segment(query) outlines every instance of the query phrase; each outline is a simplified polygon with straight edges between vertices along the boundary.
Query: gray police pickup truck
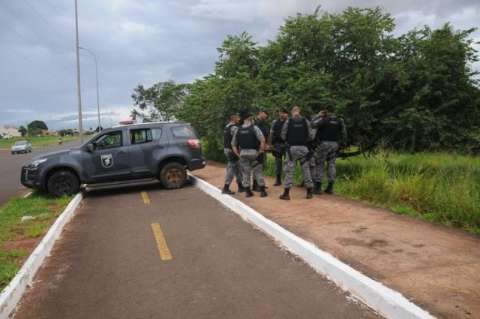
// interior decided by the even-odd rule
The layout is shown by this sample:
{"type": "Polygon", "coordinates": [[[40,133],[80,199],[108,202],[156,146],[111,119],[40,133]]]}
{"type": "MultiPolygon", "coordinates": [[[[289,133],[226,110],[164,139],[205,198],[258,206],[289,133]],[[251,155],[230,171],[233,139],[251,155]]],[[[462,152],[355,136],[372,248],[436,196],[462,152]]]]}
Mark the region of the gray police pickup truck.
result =
{"type": "Polygon", "coordinates": [[[159,179],[165,188],[179,188],[183,186],[187,178],[186,170],[194,170],[204,168],[207,163],[202,155],[201,145],[193,129],[189,124],[180,122],[158,122],[154,123],[136,124],[105,129],[78,148],[51,153],[39,156],[33,159],[31,163],[22,167],[21,176],[21,182],[24,186],[41,190],[56,196],[76,194],[82,186],[89,189],[118,187],[124,185],[138,184],[159,179]]]}

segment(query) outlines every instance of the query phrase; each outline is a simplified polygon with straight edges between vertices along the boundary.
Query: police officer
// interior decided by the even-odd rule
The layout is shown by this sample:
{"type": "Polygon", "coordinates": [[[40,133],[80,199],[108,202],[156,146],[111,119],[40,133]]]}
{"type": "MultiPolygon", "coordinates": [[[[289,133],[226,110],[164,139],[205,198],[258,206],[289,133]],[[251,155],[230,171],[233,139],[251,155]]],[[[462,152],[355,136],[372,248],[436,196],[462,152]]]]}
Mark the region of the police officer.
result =
{"type": "Polygon", "coordinates": [[[253,194],[250,188],[250,181],[252,173],[260,189],[260,197],[266,197],[265,182],[263,176],[262,167],[258,160],[259,155],[265,151],[265,139],[261,131],[253,122],[251,113],[244,111],[241,115],[243,123],[234,134],[232,140],[232,148],[235,154],[240,158],[239,162],[242,179],[242,185],[245,189],[246,197],[251,197],[253,194]]]}
{"type": "Polygon", "coordinates": [[[307,146],[309,141],[311,140],[311,129],[310,122],[300,114],[300,107],[296,106],[292,108],[291,116],[283,125],[281,135],[286,142],[287,151],[286,161],[284,171],[285,171],[284,192],[279,198],[285,200],[290,200],[289,191],[293,184],[293,177],[296,161],[300,161],[305,186],[307,189],[306,199],[312,198],[313,183],[312,181],[310,169],[310,153],[307,146]]]}
{"type": "MultiPolygon", "coordinates": [[[[267,142],[269,139],[269,135],[270,131],[267,123],[268,117],[268,112],[264,110],[260,110],[257,114],[255,121],[255,125],[260,129],[264,137],[265,141],[266,144],[268,144],[267,142]]],[[[263,152],[259,154],[259,156],[258,161],[261,166],[262,172],[264,171],[266,159],[266,154],[267,153],[263,152]]],[[[257,183],[255,178],[253,178],[253,185],[252,190],[255,191],[259,192],[260,188],[257,183]]],[[[268,145],[266,145],[266,147],[267,149],[268,145]]]]}
{"type": "Polygon", "coordinates": [[[281,109],[278,113],[278,118],[272,122],[271,130],[269,135],[270,137],[270,143],[272,146],[272,153],[275,158],[275,172],[276,180],[274,186],[278,186],[282,185],[281,178],[283,166],[283,159],[285,156],[286,148],[285,143],[281,136],[282,128],[285,122],[288,118],[288,111],[285,109],[281,109]]]}
{"type": "Polygon", "coordinates": [[[224,194],[234,194],[234,192],[230,190],[230,185],[234,177],[236,177],[239,192],[243,192],[241,177],[239,166],[239,159],[237,155],[233,152],[232,147],[232,142],[233,136],[237,129],[240,121],[240,118],[238,114],[234,114],[230,116],[229,123],[225,126],[224,131],[224,153],[226,157],[227,161],[225,180],[224,186],[222,192],[224,194]]]}
{"type": "Polygon", "coordinates": [[[329,114],[327,110],[322,110],[312,122],[312,126],[316,131],[315,141],[317,145],[314,156],[316,161],[314,179],[315,186],[314,191],[315,194],[321,194],[322,190],[321,186],[324,173],[324,166],[326,161],[327,164],[328,185],[325,190],[325,193],[329,194],[333,194],[333,188],[336,176],[336,160],[337,152],[339,149],[339,143],[343,143],[346,142],[347,134],[345,125],[342,119],[337,117],[333,114],[329,114]]]}

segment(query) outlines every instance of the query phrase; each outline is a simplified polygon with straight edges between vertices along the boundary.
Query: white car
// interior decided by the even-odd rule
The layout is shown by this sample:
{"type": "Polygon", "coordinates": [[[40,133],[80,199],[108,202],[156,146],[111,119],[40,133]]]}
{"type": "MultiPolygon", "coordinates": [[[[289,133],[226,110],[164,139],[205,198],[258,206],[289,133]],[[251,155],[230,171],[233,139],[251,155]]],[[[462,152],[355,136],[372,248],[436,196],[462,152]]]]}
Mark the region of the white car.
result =
{"type": "Polygon", "coordinates": [[[25,140],[19,140],[21,141],[16,141],[13,146],[12,144],[11,150],[11,154],[27,153],[32,152],[32,146],[30,142],[25,140]]]}

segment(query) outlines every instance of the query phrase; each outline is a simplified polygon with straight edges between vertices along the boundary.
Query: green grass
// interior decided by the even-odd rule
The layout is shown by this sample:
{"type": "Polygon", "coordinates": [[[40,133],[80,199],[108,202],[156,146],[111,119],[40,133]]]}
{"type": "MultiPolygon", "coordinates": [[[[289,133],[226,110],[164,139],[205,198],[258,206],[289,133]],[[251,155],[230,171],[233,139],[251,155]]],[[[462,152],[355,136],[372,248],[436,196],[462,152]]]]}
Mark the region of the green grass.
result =
{"type": "MultiPolygon", "coordinates": [[[[31,142],[34,148],[39,148],[59,143],[58,142],[58,136],[38,136],[36,137],[18,137],[7,139],[0,139],[0,148],[4,148],[8,149],[18,140],[27,140],[31,142]]],[[[63,142],[67,142],[72,141],[78,139],[78,136],[67,136],[63,138],[63,142]]]]}
{"type": "MultiPolygon", "coordinates": [[[[371,157],[365,157],[359,156],[344,160],[337,160],[337,174],[336,193],[346,197],[362,200],[379,206],[388,208],[397,213],[408,215],[436,223],[461,228],[470,232],[480,234],[480,158],[471,156],[442,153],[426,153],[410,154],[382,152],[371,157]]],[[[273,175],[274,167],[273,160],[270,156],[267,165],[266,175],[273,175]]],[[[300,171],[298,166],[295,178],[298,184],[301,180],[300,171]]]]}
{"type": "Polygon", "coordinates": [[[34,192],[29,198],[18,198],[12,199],[0,208],[0,289],[3,289],[15,275],[20,267],[23,260],[29,252],[20,246],[14,244],[23,241],[38,238],[45,234],[54,220],[63,210],[71,199],[70,197],[56,198],[45,196],[34,192]],[[22,222],[21,221],[22,216],[32,216],[34,219],[22,222]]]}

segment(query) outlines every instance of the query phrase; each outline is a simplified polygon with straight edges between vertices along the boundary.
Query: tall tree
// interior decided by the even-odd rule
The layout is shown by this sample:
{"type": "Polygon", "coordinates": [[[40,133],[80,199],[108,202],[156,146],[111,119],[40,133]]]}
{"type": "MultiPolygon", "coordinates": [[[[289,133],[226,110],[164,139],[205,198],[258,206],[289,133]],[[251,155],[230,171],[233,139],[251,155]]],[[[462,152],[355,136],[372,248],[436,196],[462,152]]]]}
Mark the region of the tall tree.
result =
{"type": "Polygon", "coordinates": [[[35,136],[41,134],[45,129],[45,131],[49,129],[45,123],[45,122],[38,120],[34,120],[27,125],[28,134],[31,136],[35,136]]]}
{"type": "Polygon", "coordinates": [[[142,85],[138,85],[134,90],[132,97],[134,101],[134,106],[138,108],[135,112],[138,114],[142,112],[153,119],[159,119],[169,121],[175,118],[175,114],[182,108],[184,99],[188,91],[188,85],[184,84],[177,84],[172,81],[168,81],[164,82],[159,82],[148,88],[146,88],[142,85]]]}
{"type": "Polygon", "coordinates": [[[412,150],[453,150],[468,151],[477,148],[480,143],[480,89],[470,65],[478,60],[472,38],[473,29],[456,31],[448,24],[433,30],[427,27],[413,30],[401,36],[394,36],[395,21],[392,16],[378,8],[349,8],[339,13],[299,14],[286,20],[275,39],[260,47],[248,33],[227,37],[218,50],[219,58],[211,74],[187,86],[188,90],[180,90],[181,94],[162,94],[167,86],[163,84],[146,89],[139,85],[133,96],[136,105],[141,109],[149,107],[192,123],[214,153],[221,154],[221,138],[223,125],[228,116],[243,109],[255,110],[261,108],[274,111],[281,107],[301,106],[307,115],[312,115],[325,108],[344,118],[350,132],[349,143],[365,150],[381,145],[397,149],[412,150]]]}
{"type": "Polygon", "coordinates": [[[27,130],[23,125],[18,128],[18,132],[20,133],[22,137],[25,137],[27,133],[27,130]]]}

